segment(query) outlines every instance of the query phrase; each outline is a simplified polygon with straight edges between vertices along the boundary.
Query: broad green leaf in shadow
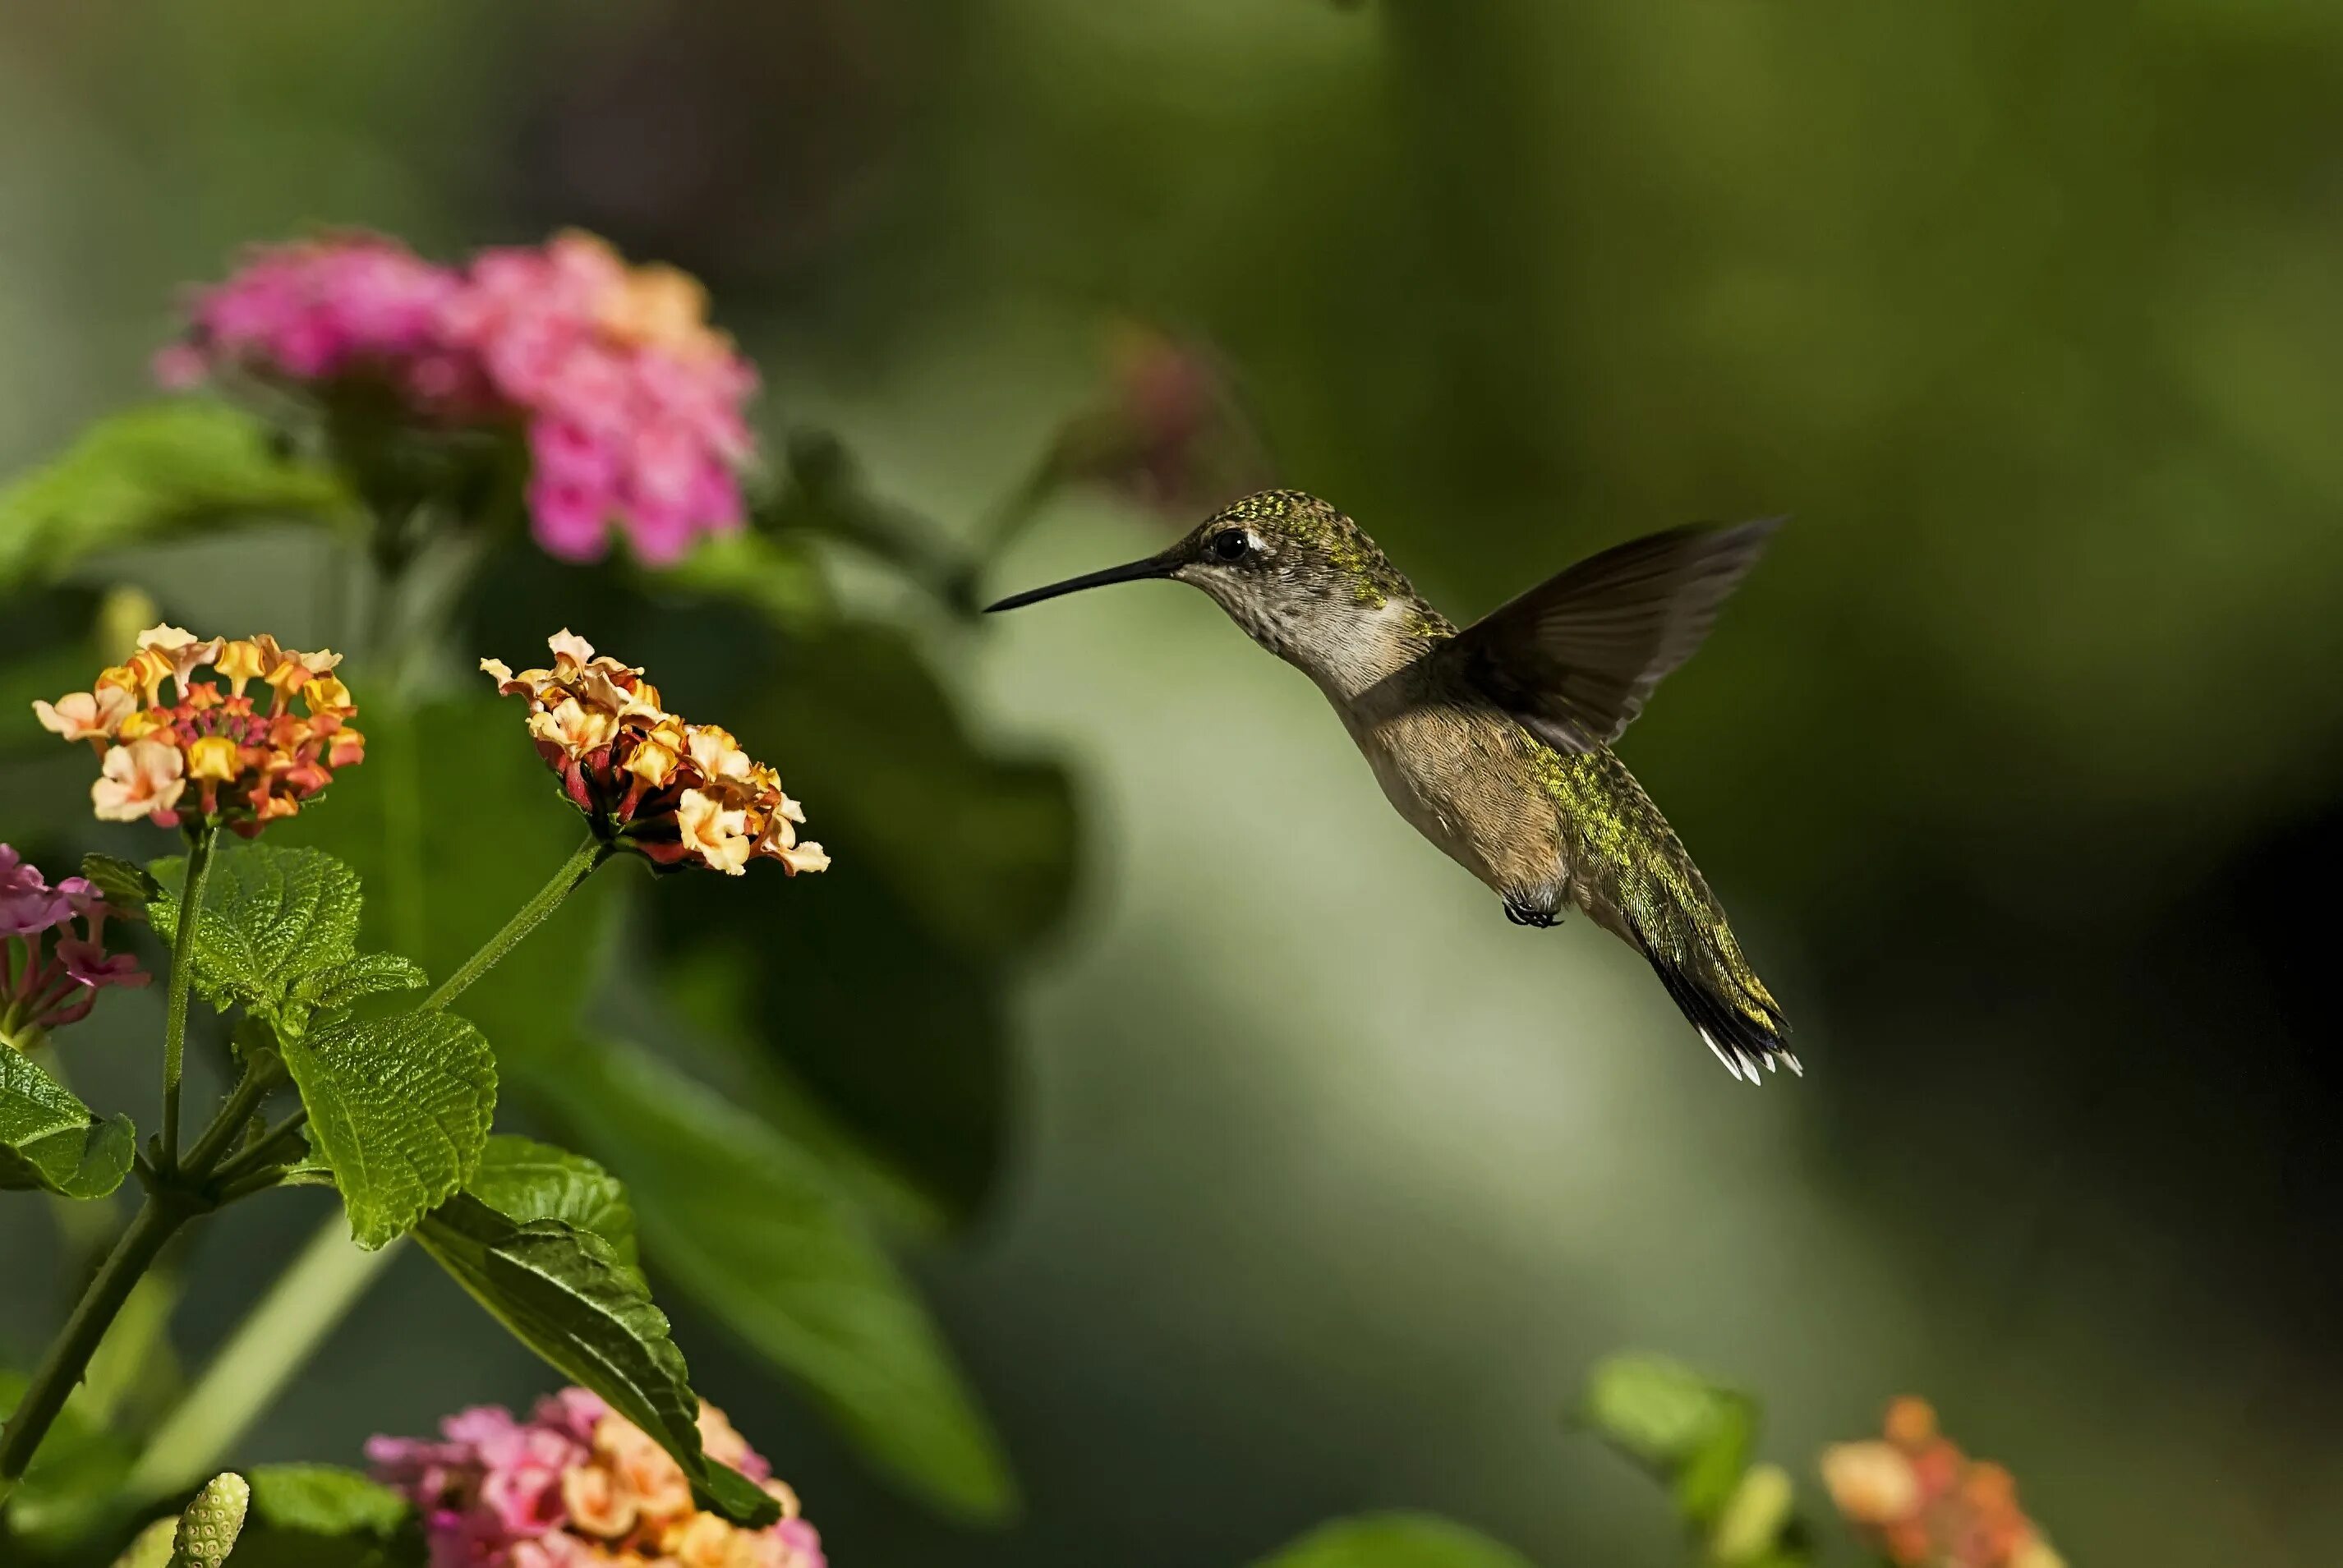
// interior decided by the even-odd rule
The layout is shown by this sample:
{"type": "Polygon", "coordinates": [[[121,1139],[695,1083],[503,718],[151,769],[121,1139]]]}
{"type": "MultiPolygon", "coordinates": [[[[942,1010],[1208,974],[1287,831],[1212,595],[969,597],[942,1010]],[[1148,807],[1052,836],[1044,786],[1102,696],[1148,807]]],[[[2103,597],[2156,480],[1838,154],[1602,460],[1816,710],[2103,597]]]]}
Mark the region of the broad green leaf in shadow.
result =
{"type": "Polygon", "coordinates": [[[617,1412],[655,1439],[682,1465],[702,1503],[739,1523],[762,1525],[778,1518],[778,1504],[745,1477],[703,1454],[697,1424],[699,1402],[690,1388],[684,1358],[670,1340],[667,1318],[651,1301],[640,1277],[600,1237],[556,1218],[519,1222],[468,1193],[458,1193],[429,1216],[417,1231],[417,1242],[518,1338],[565,1375],[602,1397],[617,1412]]]}
{"type": "Polygon", "coordinates": [[[1045,760],[995,756],[970,739],[941,682],[900,632],[850,624],[823,636],[763,642],[773,673],[746,693],[732,722],[746,747],[778,768],[833,862],[817,881],[752,877],[663,881],[648,899],[659,946],[677,957],[727,953],[750,980],[736,1010],[737,1024],[857,1133],[961,1217],[980,1205],[1000,1161],[1010,1077],[1005,993],[1017,964],[1053,930],[1071,899],[1077,838],[1072,788],[1062,770],[1045,760]]]}
{"type": "Polygon", "coordinates": [[[502,1214],[522,1223],[539,1219],[558,1219],[600,1237],[622,1262],[632,1268],[637,1262],[636,1221],[623,1185],[594,1161],[555,1146],[516,1135],[492,1135],[468,1191],[502,1214]]]}
{"type": "Polygon", "coordinates": [[[1515,1551],[1453,1522],[1425,1513],[1393,1513],[1362,1516],[1326,1523],[1256,1564],[1256,1568],[1529,1568],[1528,1560],[1515,1551]]]}
{"type": "Polygon", "coordinates": [[[15,1049],[0,1043],[0,1191],[45,1191],[75,1199],[100,1199],[118,1188],[133,1162],[136,1134],[126,1115],[101,1121],[36,1063],[15,1049]]]}
{"type": "Polygon", "coordinates": [[[313,1148],[333,1171],[358,1245],[375,1250],[405,1232],[474,1176],[486,1146],[497,1094],[496,1062],[486,1038],[468,1020],[433,1010],[368,1020],[343,1020],[283,1040],[284,1060],[310,1115],[307,1130],[313,1148]]]}
{"type": "Polygon", "coordinates": [[[96,672],[120,657],[121,649],[100,649],[91,631],[100,614],[101,597],[90,590],[57,585],[9,593],[0,589],[0,754],[52,755],[63,745],[59,737],[38,725],[30,709],[35,700],[55,701],[65,693],[88,689],[96,672]]]}
{"type": "Polygon", "coordinates": [[[1061,921],[1070,903],[1075,869],[1075,810],[1070,780],[1054,762],[1002,757],[976,744],[930,664],[899,631],[850,622],[789,648],[790,659],[768,685],[769,699],[737,714],[732,726],[750,748],[779,769],[792,793],[807,803],[822,842],[847,845],[899,893],[913,917],[937,940],[974,958],[1001,960],[1026,950],[1061,921]]]}
{"type": "MultiPolygon", "coordinates": [[[[6,1542],[52,1550],[63,1549],[107,1523],[116,1505],[116,1496],[135,1457],[127,1442],[91,1420],[84,1402],[71,1399],[45,1436],[22,1483],[0,1506],[0,1560],[5,1560],[6,1542]]],[[[24,1392],[25,1380],[12,1372],[0,1372],[0,1412],[13,1411],[24,1392]]]]}
{"type": "Polygon", "coordinates": [[[941,1505],[971,1518],[1001,1518],[1015,1507],[1013,1485],[997,1443],[916,1296],[870,1235],[865,1221],[808,1155],[709,1091],[629,1047],[604,1044],[532,1074],[532,1086],[622,1177],[641,1216],[652,1261],[761,1353],[804,1382],[870,1458],[941,1505]]]}
{"type": "MultiPolygon", "coordinates": [[[[869,622],[780,626],[740,602],[688,589],[670,574],[620,577],[565,567],[538,554],[517,553],[498,562],[492,587],[468,603],[470,647],[517,664],[539,661],[547,632],[568,624],[608,653],[646,668],[672,710],[734,730],[749,752],[777,768],[834,862],[820,878],[676,876],[634,886],[658,954],[706,970],[737,965],[748,980],[720,1033],[765,1057],[834,1124],[912,1181],[954,1219],[976,1210],[999,1167],[1011,1074],[1005,995],[1018,968],[1062,922],[1076,878],[1077,823],[1071,782],[1048,758],[1007,750],[975,736],[936,663],[905,630],[869,622]]],[[[514,1051],[506,1022],[467,1000],[508,1057],[514,1051]]],[[[548,870],[570,843],[558,836],[539,852],[548,870]]],[[[763,1097],[788,1115],[787,1092],[763,1097]]]]}
{"type": "Polygon", "coordinates": [[[52,578],[84,557],[175,532],[285,519],[355,526],[358,515],[353,497],[330,467],[289,457],[260,418],[222,402],[191,397],[134,407],[94,424],[61,456],[0,489],[0,589],[52,578]]]}

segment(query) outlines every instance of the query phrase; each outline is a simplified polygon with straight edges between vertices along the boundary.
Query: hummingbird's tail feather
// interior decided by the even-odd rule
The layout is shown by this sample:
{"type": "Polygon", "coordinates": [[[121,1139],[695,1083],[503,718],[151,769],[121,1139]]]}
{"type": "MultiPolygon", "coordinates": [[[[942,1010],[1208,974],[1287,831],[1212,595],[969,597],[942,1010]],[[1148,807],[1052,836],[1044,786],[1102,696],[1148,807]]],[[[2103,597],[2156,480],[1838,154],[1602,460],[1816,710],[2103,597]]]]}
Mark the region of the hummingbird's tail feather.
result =
{"type": "Polygon", "coordinates": [[[1789,1027],[1778,1007],[1743,962],[1725,962],[1725,955],[1702,955],[1690,965],[1681,964],[1648,945],[1644,953],[1671,997],[1727,1071],[1754,1086],[1762,1082],[1761,1066],[1768,1071],[1784,1065],[1802,1077],[1803,1066],[1785,1042],[1789,1027]]]}

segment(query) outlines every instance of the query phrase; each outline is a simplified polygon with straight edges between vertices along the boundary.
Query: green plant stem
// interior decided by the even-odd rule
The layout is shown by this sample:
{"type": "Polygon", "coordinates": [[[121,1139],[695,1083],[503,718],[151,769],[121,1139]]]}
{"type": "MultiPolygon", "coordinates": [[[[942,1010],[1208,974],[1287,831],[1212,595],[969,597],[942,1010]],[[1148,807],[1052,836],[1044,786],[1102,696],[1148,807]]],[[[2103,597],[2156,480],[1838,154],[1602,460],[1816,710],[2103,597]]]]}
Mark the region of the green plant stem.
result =
{"type": "Polygon", "coordinates": [[[177,1170],[181,1082],[184,1061],[184,1047],[193,967],[193,938],[201,916],[216,829],[206,823],[192,832],[174,942],[166,1021],[161,1171],[167,1176],[177,1170]]]}
{"type": "Polygon", "coordinates": [[[222,1347],[155,1434],[126,1481],[128,1495],[141,1505],[176,1494],[212,1474],[400,1249],[399,1242],[372,1252],[359,1249],[349,1239],[347,1222],[338,1211],[327,1220],[222,1347]]]}
{"type": "Polygon", "coordinates": [[[107,1330],[137,1283],[175,1232],[198,1208],[168,1188],[153,1190],[106,1259],[35,1373],[0,1436],[0,1502],[15,1490],[107,1330]]]}
{"type": "Polygon", "coordinates": [[[303,1106],[265,1131],[211,1173],[215,1188],[220,1191],[224,1201],[232,1187],[262,1170],[308,1119],[307,1110],[303,1106]]]}
{"type": "Polygon", "coordinates": [[[192,1182],[202,1183],[211,1176],[276,1082],[275,1073],[247,1067],[211,1127],[189,1152],[185,1171],[192,1182]]]}
{"type": "Polygon", "coordinates": [[[436,1010],[446,1006],[489,970],[555,910],[567,897],[614,851],[590,834],[576,851],[530,900],[516,912],[501,930],[472,955],[457,972],[440,984],[421,1005],[421,1010],[436,1010]]]}

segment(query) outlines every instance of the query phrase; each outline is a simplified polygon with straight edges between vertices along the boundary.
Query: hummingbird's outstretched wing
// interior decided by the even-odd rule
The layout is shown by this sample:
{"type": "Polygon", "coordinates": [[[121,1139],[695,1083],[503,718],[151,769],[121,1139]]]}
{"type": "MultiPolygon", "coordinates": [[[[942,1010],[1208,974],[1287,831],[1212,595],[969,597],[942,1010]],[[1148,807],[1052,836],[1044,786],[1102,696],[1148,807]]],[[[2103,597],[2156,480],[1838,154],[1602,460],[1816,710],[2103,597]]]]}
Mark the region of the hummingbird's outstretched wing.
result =
{"type": "Polygon", "coordinates": [[[1692,656],[1707,634],[1722,603],[1753,565],[1782,519],[1775,518],[1723,528],[1681,528],[1623,544],[1574,565],[1496,609],[1443,645],[1433,657],[1453,669],[1548,744],[1566,752],[1584,752],[1613,741],[1640,712],[1659,681],[1692,656]]]}

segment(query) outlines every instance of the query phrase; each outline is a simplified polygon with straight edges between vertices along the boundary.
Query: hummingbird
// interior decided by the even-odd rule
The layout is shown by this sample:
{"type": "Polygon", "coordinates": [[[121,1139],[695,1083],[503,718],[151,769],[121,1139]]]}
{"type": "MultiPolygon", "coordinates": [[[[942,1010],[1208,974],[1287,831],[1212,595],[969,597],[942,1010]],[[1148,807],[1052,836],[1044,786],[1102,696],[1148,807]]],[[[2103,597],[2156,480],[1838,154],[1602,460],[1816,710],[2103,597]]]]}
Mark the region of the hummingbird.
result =
{"type": "Polygon", "coordinates": [[[1259,645],[1303,671],[1324,692],[1399,816],[1497,894],[1516,925],[1550,928],[1573,906],[1644,955],[1677,1007],[1729,1073],[1753,1085],[1778,1064],[1804,1071],[1786,1044],[1785,1016],[1743,952],[1719,902],[1661,812],[1612,748],[1661,680],[1698,649],[1726,598],[1755,562],[1782,519],[1669,529],[1611,548],[1560,572],[1460,631],[1417,593],[1363,530],[1327,502],[1298,490],[1270,489],[1236,500],[1159,554],[1009,597],[986,608],[995,613],[1114,583],[1171,578],[1201,588],[1259,645]]]}

